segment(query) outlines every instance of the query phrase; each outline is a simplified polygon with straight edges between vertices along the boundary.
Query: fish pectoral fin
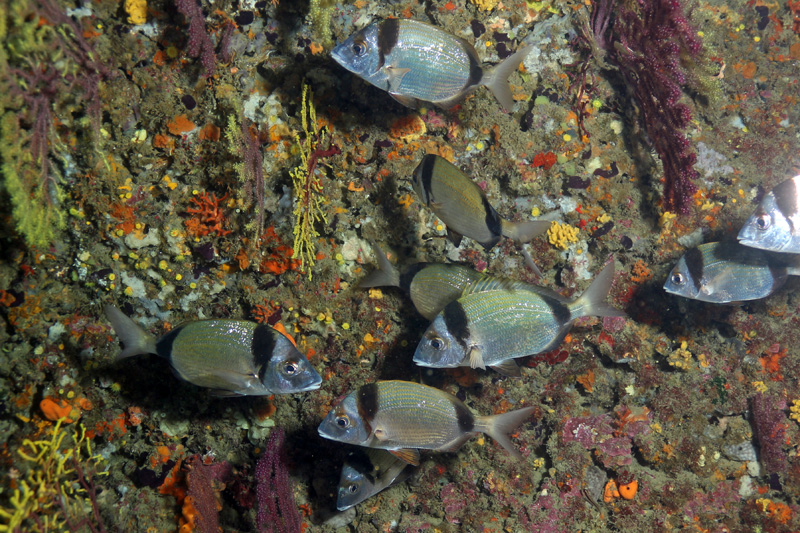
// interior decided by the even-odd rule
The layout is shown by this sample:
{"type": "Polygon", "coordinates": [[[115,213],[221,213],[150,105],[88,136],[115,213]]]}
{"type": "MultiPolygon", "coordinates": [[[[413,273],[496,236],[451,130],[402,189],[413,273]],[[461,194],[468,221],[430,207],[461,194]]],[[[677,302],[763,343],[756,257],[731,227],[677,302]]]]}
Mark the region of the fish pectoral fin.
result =
{"type": "Polygon", "coordinates": [[[483,359],[482,352],[477,346],[470,347],[469,357],[470,367],[474,369],[477,368],[484,369],[485,371],[486,366],[483,359]]]}
{"type": "Polygon", "coordinates": [[[387,441],[389,438],[385,431],[381,428],[377,428],[373,431],[373,435],[378,441],[383,442],[387,441]]]}
{"type": "Polygon", "coordinates": [[[411,109],[417,109],[417,102],[416,98],[406,96],[395,93],[389,92],[390,96],[391,96],[398,102],[402,105],[407,107],[411,109]]]}
{"type": "Polygon", "coordinates": [[[517,378],[521,378],[521,372],[519,366],[514,359],[510,359],[494,365],[490,365],[490,368],[503,375],[508,377],[517,378]]]}
{"type": "Polygon", "coordinates": [[[410,68],[401,68],[389,66],[382,68],[387,76],[388,88],[388,92],[393,93],[397,92],[404,76],[410,71],[410,68]]]}
{"type": "Polygon", "coordinates": [[[447,231],[447,238],[452,242],[455,247],[459,247],[462,240],[462,235],[452,230],[448,226],[447,231]]]}
{"type": "Polygon", "coordinates": [[[405,462],[414,466],[419,466],[420,462],[420,455],[418,449],[410,448],[405,449],[387,450],[392,454],[399,459],[405,462]]]}

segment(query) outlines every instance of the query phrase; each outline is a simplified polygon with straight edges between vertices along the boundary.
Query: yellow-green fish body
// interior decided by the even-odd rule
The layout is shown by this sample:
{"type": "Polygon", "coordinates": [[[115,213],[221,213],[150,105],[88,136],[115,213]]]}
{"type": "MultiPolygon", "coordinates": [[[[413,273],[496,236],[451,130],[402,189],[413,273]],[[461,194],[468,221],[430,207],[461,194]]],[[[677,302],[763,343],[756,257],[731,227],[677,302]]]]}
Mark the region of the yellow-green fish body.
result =
{"type": "Polygon", "coordinates": [[[354,506],[375,495],[392,485],[405,480],[411,473],[413,467],[387,451],[375,448],[355,448],[347,457],[342,469],[337,495],[337,509],[342,511],[354,506]]]}
{"type": "Polygon", "coordinates": [[[109,305],[105,307],[106,315],[125,347],[116,359],[151,353],[157,354],[169,361],[176,375],[189,383],[208,388],[216,395],[260,395],[283,394],[313,390],[320,386],[321,378],[303,354],[299,352],[287,336],[267,325],[243,320],[217,319],[186,322],[158,339],[146,332],[114,306],[109,305]]]}
{"type": "Polygon", "coordinates": [[[606,304],[605,300],[613,279],[614,269],[612,261],[596,278],[584,294],[576,300],[570,301],[546,289],[533,291],[522,283],[491,279],[479,281],[468,288],[459,299],[448,304],[434,320],[424,334],[415,352],[414,362],[421,366],[441,368],[463,366],[478,368],[492,367],[503,373],[510,360],[547,351],[556,347],[577,318],[585,316],[625,316],[622,312],[606,304]]]}
{"type": "Polygon", "coordinates": [[[732,303],[760,299],[769,296],[784,285],[789,275],[800,275],[800,255],[773,253],[761,249],[748,247],[732,241],[706,243],[687,251],[679,260],[663,285],[666,292],[683,297],[713,303],[732,303]]]}
{"type": "Polygon", "coordinates": [[[399,271],[387,258],[383,251],[373,242],[373,248],[378,264],[378,269],[372,272],[359,282],[358,287],[365,288],[387,286],[399,287],[408,293],[417,311],[429,320],[436,316],[446,304],[458,298],[466,287],[487,276],[465,265],[421,262],[410,265],[399,271]]]}
{"type": "Polygon", "coordinates": [[[442,157],[432,154],[427,154],[414,171],[412,186],[419,197],[447,227],[448,237],[458,247],[462,236],[470,237],[488,250],[495,246],[503,235],[520,243],[524,243],[547,230],[552,222],[546,221],[530,221],[517,223],[503,219],[489,202],[482,190],[457,167],[442,157]]]}
{"type": "Polygon", "coordinates": [[[326,438],[357,445],[388,450],[405,461],[415,465],[419,463],[418,450],[455,451],[469,438],[481,432],[489,434],[513,455],[519,457],[506,434],[525,420],[534,408],[526,408],[500,415],[486,416],[476,416],[457,398],[441,390],[408,381],[383,381],[366,385],[349,395],[333,408],[319,427],[319,434],[326,438]]]}

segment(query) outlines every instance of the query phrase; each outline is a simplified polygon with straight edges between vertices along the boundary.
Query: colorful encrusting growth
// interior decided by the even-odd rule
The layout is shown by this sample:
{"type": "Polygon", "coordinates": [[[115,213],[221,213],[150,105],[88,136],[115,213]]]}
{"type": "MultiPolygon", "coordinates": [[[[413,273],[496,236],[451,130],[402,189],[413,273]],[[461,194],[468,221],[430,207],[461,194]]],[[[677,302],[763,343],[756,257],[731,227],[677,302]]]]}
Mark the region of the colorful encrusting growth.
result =
{"type": "Polygon", "coordinates": [[[595,0],[583,3],[506,0],[243,2],[200,0],[17,0],[4,3],[0,33],[0,532],[101,531],[427,531],[800,531],[800,309],[797,297],[800,134],[797,69],[800,58],[800,1],[595,0]]]}

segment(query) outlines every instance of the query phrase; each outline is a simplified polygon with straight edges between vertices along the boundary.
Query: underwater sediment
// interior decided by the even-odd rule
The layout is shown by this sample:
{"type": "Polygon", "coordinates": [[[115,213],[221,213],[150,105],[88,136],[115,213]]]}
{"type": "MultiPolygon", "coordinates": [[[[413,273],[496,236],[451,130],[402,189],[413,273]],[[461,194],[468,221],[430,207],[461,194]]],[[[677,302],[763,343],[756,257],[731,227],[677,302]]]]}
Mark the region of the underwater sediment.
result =
{"type": "Polygon", "coordinates": [[[661,288],[679,257],[700,244],[734,239],[767,192],[800,172],[800,108],[797,89],[800,58],[800,2],[544,2],[473,0],[383,2],[132,0],[120,2],[10,1],[0,16],[0,225],[0,531],[672,531],[797,531],[800,527],[800,373],[798,280],[793,277],[768,297],[728,306],[682,298],[661,288]],[[520,378],[465,366],[442,369],[414,365],[414,350],[429,325],[402,287],[357,287],[378,265],[371,243],[377,243],[400,272],[416,261],[463,264],[480,273],[543,286],[570,301],[580,296],[609,261],[616,264],[607,303],[628,316],[580,317],[551,350],[518,359],[520,378]],[[381,493],[343,512],[335,510],[340,471],[352,447],[320,437],[316,428],[344,396],[378,380],[416,381],[453,395],[477,416],[532,408],[531,416],[509,435],[519,461],[485,435],[474,436],[454,452],[422,452],[420,466],[381,493]],[[113,304],[155,338],[166,338],[182,324],[209,318],[259,322],[290,338],[323,380],[317,391],[221,398],[174,375],[169,361],[155,355],[116,360],[122,348],[102,309],[113,304]],[[410,107],[334,62],[332,48],[376,20],[393,18],[423,21],[471,45],[484,73],[527,45],[533,48],[508,78],[514,107],[507,110],[479,83],[456,103],[410,107]],[[460,246],[413,187],[413,172],[427,153],[443,157],[475,183],[497,217],[512,224],[546,219],[549,229],[526,244],[497,236],[489,250],[466,235],[460,246]],[[533,273],[523,249],[543,274],[533,273]]]}

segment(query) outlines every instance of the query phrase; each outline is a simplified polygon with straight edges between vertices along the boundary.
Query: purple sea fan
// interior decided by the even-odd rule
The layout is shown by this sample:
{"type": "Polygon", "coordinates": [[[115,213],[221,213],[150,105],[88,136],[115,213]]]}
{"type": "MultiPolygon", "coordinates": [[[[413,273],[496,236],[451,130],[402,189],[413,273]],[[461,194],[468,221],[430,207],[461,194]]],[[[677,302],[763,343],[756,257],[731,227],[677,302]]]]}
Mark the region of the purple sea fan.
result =
{"type": "Polygon", "coordinates": [[[692,181],[699,175],[694,169],[696,157],[684,132],[691,120],[691,112],[688,106],[679,102],[683,93],[682,87],[687,83],[687,63],[696,60],[702,50],[702,45],[686,16],[679,0],[596,0],[591,18],[591,28],[596,44],[605,54],[605,61],[618,69],[628,89],[638,105],[641,122],[664,167],[664,209],[688,213],[692,195],[697,189],[692,181]]]}
{"type": "Polygon", "coordinates": [[[257,485],[257,520],[258,530],[263,533],[299,533],[301,529],[301,519],[296,507],[291,483],[289,479],[284,447],[285,435],[283,429],[275,427],[272,431],[265,451],[257,463],[255,473],[257,485]]]}

